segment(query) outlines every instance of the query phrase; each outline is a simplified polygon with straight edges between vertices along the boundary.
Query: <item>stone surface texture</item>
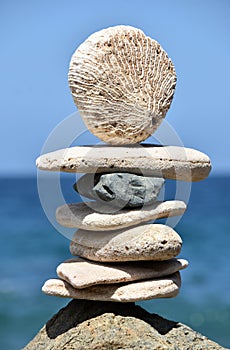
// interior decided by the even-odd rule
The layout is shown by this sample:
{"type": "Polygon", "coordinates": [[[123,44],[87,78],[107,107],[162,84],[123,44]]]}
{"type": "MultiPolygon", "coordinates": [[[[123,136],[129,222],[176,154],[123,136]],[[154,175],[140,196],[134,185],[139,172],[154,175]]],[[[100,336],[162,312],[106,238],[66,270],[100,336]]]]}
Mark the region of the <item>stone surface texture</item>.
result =
{"type": "Polygon", "coordinates": [[[114,284],[96,285],[81,289],[75,289],[70,284],[65,281],[57,279],[51,279],[46,281],[42,288],[42,290],[45,294],[67,298],[82,299],[106,301],[123,302],[133,302],[159,298],[170,298],[175,297],[179,292],[181,283],[180,274],[181,273],[177,272],[174,274],[150,280],[133,282],[120,284],[114,284]]]}
{"type": "Polygon", "coordinates": [[[69,83],[75,104],[88,129],[103,141],[113,144],[133,144],[146,139],[156,130],[165,116],[171,104],[176,84],[176,74],[173,64],[158,42],[146,36],[141,30],[128,26],[117,26],[105,29],[91,35],[87,40],[80,45],[73,55],[70,63],[69,74],[69,83]]]}
{"type": "Polygon", "coordinates": [[[198,181],[206,178],[211,170],[211,163],[209,157],[203,153],[193,149],[176,146],[167,146],[147,145],[122,146],[117,147],[105,145],[89,146],[77,146],[48,153],[40,156],[36,162],[37,166],[40,170],[53,171],[58,171],[84,173],[89,173],[122,172],[126,172],[139,174],[147,176],[160,177],[179,180],[190,181],[198,181]]]}
{"type": "Polygon", "coordinates": [[[147,279],[156,278],[169,275],[187,267],[189,263],[185,260],[181,259],[173,259],[162,262],[146,262],[136,263],[98,264],[80,258],[76,258],[65,261],[57,267],[57,273],[59,277],[69,283],[75,288],[85,288],[93,285],[102,284],[109,284],[126,282],[147,279]]]}
{"type": "Polygon", "coordinates": [[[94,261],[108,262],[135,261],[141,261],[152,260],[159,261],[171,259],[179,254],[181,249],[182,243],[181,237],[171,228],[165,225],[159,224],[148,224],[137,226],[132,228],[106,232],[102,231],[87,231],[79,229],[75,234],[70,245],[70,250],[73,255],[77,255],[94,261]]]}
{"type": "Polygon", "coordinates": [[[81,195],[92,199],[105,201],[109,203],[110,205],[121,208],[125,207],[130,208],[141,207],[144,205],[150,205],[157,201],[157,198],[164,183],[164,179],[160,178],[146,177],[129,173],[113,173],[109,174],[96,175],[92,174],[86,174],[78,180],[74,187],[81,195]]]}
{"type": "Polygon", "coordinates": [[[155,314],[148,313],[147,311],[133,303],[128,303],[124,304],[111,302],[103,302],[83,300],[72,300],[66,307],[62,309],[47,322],[33,339],[23,350],[99,350],[122,350],[120,349],[133,350],[224,350],[224,348],[187,326],[178,322],[165,319],[155,314]]]}
{"type": "Polygon", "coordinates": [[[80,203],[64,205],[57,208],[56,213],[56,218],[59,224],[65,227],[76,228],[81,228],[87,230],[113,230],[136,225],[140,223],[146,222],[161,218],[182,215],[186,209],[186,205],[183,201],[173,200],[172,201],[158,202],[155,204],[138,209],[128,210],[130,209],[123,209],[118,211],[110,212],[110,207],[101,205],[96,202],[80,203]],[[108,210],[107,214],[104,213],[108,210]]]}

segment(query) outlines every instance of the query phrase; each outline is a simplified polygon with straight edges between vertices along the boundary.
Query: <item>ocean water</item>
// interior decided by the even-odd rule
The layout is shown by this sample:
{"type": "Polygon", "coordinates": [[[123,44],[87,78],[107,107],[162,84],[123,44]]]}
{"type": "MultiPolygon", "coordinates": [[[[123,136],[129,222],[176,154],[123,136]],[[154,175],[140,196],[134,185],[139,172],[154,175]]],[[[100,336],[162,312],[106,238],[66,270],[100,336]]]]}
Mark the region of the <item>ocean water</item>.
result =
{"type": "MultiPolygon", "coordinates": [[[[45,280],[56,276],[55,269],[59,263],[70,257],[68,239],[56,231],[45,216],[38,197],[37,191],[36,178],[0,178],[1,226],[0,242],[1,256],[0,297],[0,350],[14,350],[23,348],[35,335],[47,320],[62,307],[68,303],[70,299],[63,299],[42,295],[41,287],[45,280]]],[[[193,184],[188,209],[176,228],[183,240],[183,247],[180,256],[188,260],[190,264],[188,268],[182,271],[182,288],[179,296],[173,299],[156,300],[140,302],[141,306],[150,312],[157,313],[164,317],[185,323],[225,347],[230,347],[230,275],[229,270],[230,256],[229,252],[230,242],[230,177],[210,177],[209,179],[193,184]]],[[[69,176],[62,179],[62,188],[68,201],[77,201],[81,200],[72,190],[73,179],[69,176]]],[[[167,195],[172,196],[175,190],[173,181],[167,181],[167,195]]]]}

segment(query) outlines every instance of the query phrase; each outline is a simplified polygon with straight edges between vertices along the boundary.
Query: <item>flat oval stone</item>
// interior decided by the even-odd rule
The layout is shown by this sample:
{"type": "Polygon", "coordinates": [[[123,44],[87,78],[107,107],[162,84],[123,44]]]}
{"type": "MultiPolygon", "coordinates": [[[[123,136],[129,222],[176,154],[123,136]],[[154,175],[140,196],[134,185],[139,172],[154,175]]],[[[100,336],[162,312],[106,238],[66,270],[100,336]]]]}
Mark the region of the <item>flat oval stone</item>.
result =
{"type": "Polygon", "coordinates": [[[198,181],[206,178],[211,170],[211,163],[209,157],[203,153],[193,149],[175,146],[166,146],[146,145],[123,146],[110,146],[106,145],[88,146],[77,146],[48,153],[40,156],[36,162],[38,168],[42,170],[53,171],[60,171],[78,173],[89,173],[122,172],[126,172],[144,175],[145,176],[160,177],[179,180],[190,181],[198,181]]]}
{"type": "Polygon", "coordinates": [[[71,254],[80,256],[94,261],[109,262],[134,261],[154,260],[157,261],[167,260],[176,257],[180,252],[182,244],[181,237],[173,229],[168,226],[160,224],[148,224],[131,228],[107,232],[78,230],[74,235],[71,243],[70,244],[70,250],[71,254]]]}
{"type": "Polygon", "coordinates": [[[65,227],[76,228],[81,228],[85,230],[91,230],[106,231],[133,226],[137,224],[171,216],[182,215],[186,209],[186,205],[183,201],[173,200],[172,201],[158,202],[152,205],[144,207],[140,209],[135,209],[131,210],[127,209],[123,209],[115,212],[104,214],[108,208],[95,202],[89,202],[88,205],[84,203],[68,204],[58,207],[56,211],[56,218],[59,224],[65,227]]]}
{"type": "Polygon", "coordinates": [[[175,297],[179,292],[181,284],[180,273],[176,272],[174,274],[160,278],[146,281],[134,282],[119,285],[117,284],[97,285],[82,289],[77,289],[71,286],[68,282],[57,279],[51,279],[45,282],[42,288],[42,290],[45,294],[62,297],[78,299],[83,299],[107,301],[122,302],[133,302],[158,298],[168,298],[175,297]]]}
{"type": "Polygon", "coordinates": [[[59,277],[69,283],[75,288],[85,288],[93,285],[104,284],[109,284],[127,282],[148,279],[156,278],[169,275],[187,267],[189,263],[183,259],[171,259],[166,261],[158,262],[148,261],[139,263],[131,262],[133,263],[98,264],[80,258],[76,258],[65,261],[57,267],[57,273],[59,277]]]}
{"type": "Polygon", "coordinates": [[[144,205],[150,205],[157,201],[158,195],[164,183],[164,178],[159,178],[147,177],[129,173],[113,173],[109,174],[87,174],[81,177],[74,186],[74,189],[84,196],[92,199],[105,201],[115,207],[126,208],[141,207],[144,205]]]}

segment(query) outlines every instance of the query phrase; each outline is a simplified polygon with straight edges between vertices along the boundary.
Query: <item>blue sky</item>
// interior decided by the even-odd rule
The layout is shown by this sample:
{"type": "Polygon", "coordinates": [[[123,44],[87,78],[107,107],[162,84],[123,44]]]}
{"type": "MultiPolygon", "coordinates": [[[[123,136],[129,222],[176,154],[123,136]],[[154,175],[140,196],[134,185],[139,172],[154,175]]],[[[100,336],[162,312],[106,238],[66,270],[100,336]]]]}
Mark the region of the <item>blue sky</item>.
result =
{"type": "MultiPolygon", "coordinates": [[[[229,111],[230,93],[230,0],[205,0],[201,1],[167,0],[156,1],[152,0],[81,1],[75,0],[33,0],[0,0],[0,40],[1,44],[0,67],[0,82],[1,152],[0,175],[12,174],[35,174],[35,159],[40,153],[45,140],[54,127],[70,114],[76,111],[68,86],[67,77],[69,61],[77,46],[93,32],[112,25],[127,24],[140,28],[148,35],[155,39],[161,44],[173,61],[177,72],[178,80],[176,92],[171,108],[166,117],[167,121],[173,126],[186,146],[198,149],[208,154],[212,160],[214,173],[230,173],[229,153],[230,149],[230,115],[229,111]]],[[[76,119],[76,129],[78,124],[76,119]]]]}

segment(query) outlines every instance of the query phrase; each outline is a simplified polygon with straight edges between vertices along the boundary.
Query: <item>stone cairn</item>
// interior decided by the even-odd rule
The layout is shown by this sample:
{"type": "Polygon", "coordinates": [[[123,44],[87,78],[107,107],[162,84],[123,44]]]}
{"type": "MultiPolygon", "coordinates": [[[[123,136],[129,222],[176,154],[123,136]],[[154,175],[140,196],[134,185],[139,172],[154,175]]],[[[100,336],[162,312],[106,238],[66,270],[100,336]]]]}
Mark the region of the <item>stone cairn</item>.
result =
{"type": "Polygon", "coordinates": [[[176,84],[176,74],[172,62],[159,44],[144,34],[141,30],[127,26],[117,26],[96,32],[80,45],[72,57],[69,72],[69,83],[72,94],[80,114],[89,130],[107,144],[71,147],[42,155],[37,159],[37,166],[40,170],[85,173],[74,185],[75,191],[92,200],[85,203],[67,204],[58,208],[56,214],[57,221],[64,227],[77,228],[70,245],[70,251],[75,257],[60,264],[57,268],[59,278],[46,281],[42,288],[43,292],[49,295],[79,299],[121,302],[132,302],[149,299],[175,297],[179,292],[181,283],[179,270],[184,269],[189,263],[185,260],[176,258],[180,252],[182,244],[180,236],[169,226],[157,223],[148,223],[160,218],[182,215],[186,209],[186,205],[183,201],[175,200],[159,201],[158,197],[166,179],[189,181],[198,181],[207,177],[211,168],[210,160],[206,155],[193,149],[173,146],[159,146],[139,143],[149,137],[157,129],[170,107],[176,84]]]}

